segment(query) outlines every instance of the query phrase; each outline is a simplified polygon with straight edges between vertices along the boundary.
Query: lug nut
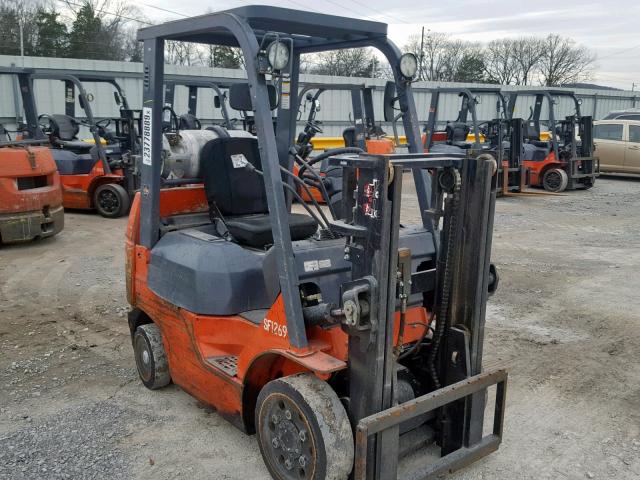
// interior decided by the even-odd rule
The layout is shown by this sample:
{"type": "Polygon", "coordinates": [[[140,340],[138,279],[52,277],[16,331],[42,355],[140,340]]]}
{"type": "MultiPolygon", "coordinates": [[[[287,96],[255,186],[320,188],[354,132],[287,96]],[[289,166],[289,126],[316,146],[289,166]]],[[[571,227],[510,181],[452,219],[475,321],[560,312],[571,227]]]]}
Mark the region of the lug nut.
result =
{"type": "Polygon", "coordinates": [[[272,440],[272,444],[273,448],[279,448],[279,441],[277,437],[274,437],[272,440]]]}
{"type": "Polygon", "coordinates": [[[279,418],[276,414],[272,414],[271,419],[271,420],[274,424],[278,424],[279,422],[279,418]]]}
{"type": "Polygon", "coordinates": [[[287,420],[291,420],[292,419],[292,415],[290,410],[286,410],[285,413],[285,417],[287,420]]]}
{"type": "Polygon", "coordinates": [[[307,462],[307,460],[305,456],[303,455],[301,455],[298,460],[299,462],[300,467],[304,468],[306,466],[307,462]]]}
{"type": "Polygon", "coordinates": [[[291,470],[293,466],[293,465],[290,459],[286,459],[285,462],[285,466],[287,470],[291,470]]]}
{"type": "Polygon", "coordinates": [[[305,442],[307,437],[306,432],[307,431],[301,430],[299,433],[299,437],[300,441],[305,442]]]}

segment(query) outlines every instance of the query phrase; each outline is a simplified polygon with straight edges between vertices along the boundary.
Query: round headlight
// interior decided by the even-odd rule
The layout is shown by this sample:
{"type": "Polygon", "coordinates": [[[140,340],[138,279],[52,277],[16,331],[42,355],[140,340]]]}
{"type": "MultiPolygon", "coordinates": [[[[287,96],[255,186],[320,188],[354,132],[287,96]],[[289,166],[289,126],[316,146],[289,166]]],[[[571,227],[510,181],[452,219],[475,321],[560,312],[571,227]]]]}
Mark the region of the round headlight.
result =
{"type": "Polygon", "coordinates": [[[269,63],[274,70],[282,70],[288,65],[289,61],[289,57],[290,53],[288,48],[285,43],[278,41],[273,41],[267,48],[267,56],[269,63]]]}
{"type": "Polygon", "coordinates": [[[404,53],[400,58],[400,70],[403,76],[407,78],[412,78],[416,75],[418,67],[417,57],[412,53],[404,53]]]}

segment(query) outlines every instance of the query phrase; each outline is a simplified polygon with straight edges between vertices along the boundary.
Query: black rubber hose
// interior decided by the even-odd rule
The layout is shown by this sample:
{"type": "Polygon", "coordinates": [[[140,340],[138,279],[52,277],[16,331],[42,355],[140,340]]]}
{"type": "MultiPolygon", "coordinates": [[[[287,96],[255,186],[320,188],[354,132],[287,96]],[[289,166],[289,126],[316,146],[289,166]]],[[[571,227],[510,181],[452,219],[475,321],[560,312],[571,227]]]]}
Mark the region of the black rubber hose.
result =
{"type": "Polygon", "coordinates": [[[441,386],[435,363],[441,342],[444,334],[449,311],[449,304],[451,292],[454,257],[454,251],[456,239],[457,225],[457,213],[459,201],[459,193],[457,189],[453,194],[451,205],[452,214],[449,220],[447,236],[446,250],[444,256],[444,266],[442,289],[442,294],[437,306],[436,321],[436,326],[431,344],[431,348],[427,362],[428,368],[435,386],[438,390],[441,386]]]}
{"type": "Polygon", "coordinates": [[[310,164],[294,151],[290,152],[292,155],[293,153],[295,160],[308,170],[308,172],[305,176],[298,175],[298,178],[302,178],[303,182],[308,185],[312,186],[320,190],[323,197],[328,207],[332,217],[334,220],[337,219],[334,209],[330,202],[330,198],[321,177],[314,169],[310,168],[310,164]],[[317,181],[317,184],[313,183],[308,183],[309,176],[310,176],[317,181]]]}
{"type": "Polygon", "coordinates": [[[298,176],[301,177],[306,169],[323,160],[332,156],[337,155],[351,153],[363,153],[362,149],[355,147],[344,147],[342,148],[330,149],[307,161],[307,165],[302,165],[298,173],[298,176]]]}
{"type": "MultiPolygon", "coordinates": [[[[323,224],[319,217],[314,213],[302,199],[294,188],[293,188],[287,183],[281,181],[281,184],[291,192],[294,196],[302,205],[309,214],[318,224],[322,226],[323,224]]],[[[263,171],[259,170],[252,165],[248,163],[245,167],[247,170],[255,173],[263,177],[263,171]]],[[[329,230],[328,225],[325,225],[325,229],[329,230]]]]}
{"type": "MultiPolygon", "coordinates": [[[[325,225],[329,226],[329,221],[325,215],[317,201],[314,199],[312,194],[308,187],[304,182],[304,181],[297,177],[291,172],[284,167],[280,166],[281,171],[289,176],[297,183],[302,186],[307,194],[310,198],[313,204],[324,221],[325,225]]],[[[333,237],[333,232],[328,228],[328,229],[332,234],[333,237]]],[[[302,203],[306,204],[303,199],[302,203]]],[[[303,198],[297,197],[301,200],[303,198]]]]}

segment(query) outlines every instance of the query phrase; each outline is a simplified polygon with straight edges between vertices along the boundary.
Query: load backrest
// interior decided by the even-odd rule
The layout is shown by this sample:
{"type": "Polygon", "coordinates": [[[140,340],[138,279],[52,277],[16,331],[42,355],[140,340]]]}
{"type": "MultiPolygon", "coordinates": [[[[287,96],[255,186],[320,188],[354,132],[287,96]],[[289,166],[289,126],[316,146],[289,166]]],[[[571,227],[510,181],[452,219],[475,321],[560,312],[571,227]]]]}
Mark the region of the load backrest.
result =
{"type": "Polygon", "coordinates": [[[268,210],[265,186],[262,176],[245,168],[248,162],[258,170],[262,170],[257,138],[247,137],[227,137],[210,140],[203,148],[200,157],[200,167],[207,199],[210,205],[215,205],[223,216],[232,216],[256,214],[267,214],[268,210]]]}

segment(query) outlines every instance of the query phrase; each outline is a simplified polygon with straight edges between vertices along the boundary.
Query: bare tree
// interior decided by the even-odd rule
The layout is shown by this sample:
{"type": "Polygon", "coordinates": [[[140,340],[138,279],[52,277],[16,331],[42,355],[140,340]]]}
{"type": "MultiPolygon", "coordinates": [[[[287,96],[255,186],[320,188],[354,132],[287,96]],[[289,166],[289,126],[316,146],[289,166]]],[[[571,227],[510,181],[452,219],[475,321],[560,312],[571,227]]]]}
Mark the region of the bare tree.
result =
{"type": "Polygon", "coordinates": [[[512,41],[512,51],[513,59],[517,67],[517,71],[515,80],[515,84],[520,85],[530,85],[537,73],[544,53],[544,48],[543,41],[536,37],[522,37],[512,41]]]}
{"type": "Polygon", "coordinates": [[[496,39],[487,44],[484,51],[484,60],[485,72],[488,80],[492,83],[505,84],[505,85],[515,83],[518,76],[519,66],[513,52],[513,41],[509,39],[496,39]]]}
{"type": "Polygon", "coordinates": [[[167,41],[165,48],[165,63],[183,66],[193,66],[204,65],[203,58],[203,51],[199,49],[197,44],[188,42],[172,41],[167,41]]]}
{"type": "Polygon", "coordinates": [[[596,57],[588,48],[576,44],[574,40],[554,34],[550,34],[542,41],[543,49],[543,53],[540,63],[540,67],[539,71],[541,83],[546,86],[558,86],[567,83],[574,83],[588,79],[591,75],[596,57]]]}
{"type": "Polygon", "coordinates": [[[379,61],[375,56],[370,49],[359,48],[328,51],[315,55],[310,58],[305,58],[305,65],[308,65],[307,70],[310,73],[334,76],[361,77],[370,77],[373,71],[374,75],[379,61]]]}

